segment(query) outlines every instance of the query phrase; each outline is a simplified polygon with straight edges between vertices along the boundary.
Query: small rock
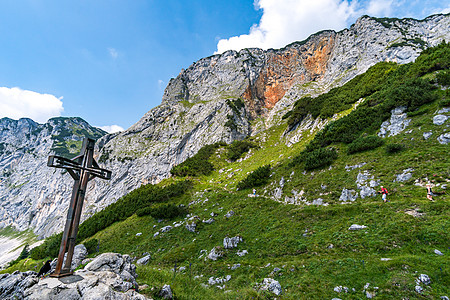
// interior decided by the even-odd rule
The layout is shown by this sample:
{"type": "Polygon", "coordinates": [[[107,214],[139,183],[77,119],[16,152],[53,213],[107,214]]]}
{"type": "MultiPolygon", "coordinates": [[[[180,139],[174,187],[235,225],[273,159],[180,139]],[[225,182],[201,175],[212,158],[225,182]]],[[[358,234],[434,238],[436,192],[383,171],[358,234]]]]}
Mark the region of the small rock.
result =
{"type": "Polygon", "coordinates": [[[431,138],[432,132],[433,131],[428,131],[430,132],[425,132],[423,133],[423,137],[426,141],[430,136],[431,138]]]}
{"type": "Polygon", "coordinates": [[[210,252],[207,257],[212,260],[216,261],[219,258],[223,256],[223,252],[221,251],[220,247],[214,247],[210,252]]]}
{"type": "Polygon", "coordinates": [[[237,255],[241,257],[249,253],[248,252],[247,250],[241,250],[243,251],[239,251],[238,250],[237,255]]]}
{"type": "Polygon", "coordinates": [[[261,289],[270,291],[271,292],[278,296],[279,295],[281,295],[282,291],[282,290],[281,286],[279,282],[271,278],[264,278],[263,283],[261,289]]]}
{"type": "Polygon", "coordinates": [[[436,125],[442,125],[447,121],[448,117],[444,115],[437,115],[433,117],[433,123],[436,125]]]}
{"type": "Polygon", "coordinates": [[[421,286],[417,285],[415,287],[415,291],[420,294],[423,292],[423,288],[421,286]]]}
{"type": "Polygon", "coordinates": [[[424,283],[422,284],[428,285],[432,282],[431,281],[428,275],[424,274],[420,274],[420,275],[417,280],[417,284],[424,283]]]}
{"type": "Polygon", "coordinates": [[[241,266],[241,264],[234,264],[231,268],[231,270],[235,270],[241,266]]]}
{"type": "Polygon", "coordinates": [[[449,143],[450,143],[450,133],[445,133],[441,135],[437,138],[437,139],[439,143],[444,145],[445,143],[445,145],[449,143]]]}
{"type": "Polygon", "coordinates": [[[194,232],[195,234],[196,227],[196,223],[194,222],[190,223],[187,223],[185,226],[185,228],[190,232],[194,232]]]}
{"type": "Polygon", "coordinates": [[[229,211],[225,216],[226,218],[230,218],[231,217],[235,214],[234,211],[229,211]]]}
{"type": "Polygon", "coordinates": [[[440,299],[443,300],[450,300],[447,296],[441,296],[440,299]]]}
{"type": "Polygon", "coordinates": [[[358,230],[359,230],[367,228],[368,227],[364,225],[360,225],[355,224],[351,225],[348,229],[349,230],[353,230],[351,231],[358,230]]]}
{"type": "Polygon", "coordinates": [[[389,258],[382,258],[379,260],[384,261],[389,261],[393,259],[389,258]]]}
{"type": "Polygon", "coordinates": [[[335,286],[333,290],[338,293],[344,292],[346,293],[348,292],[348,288],[347,287],[339,286],[335,286]]]}
{"type": "Polygon", "coordinates": [[[147,255],[143,257],[138,260],[137,261],[136,263],[141,265],[145,265],[148,264],[149,260],[150,262],[151,256],[149,255],[147,255]]]}
{"type": "Polygon", "coordinates": [[[229,249],[237,247],[238,243],[241,242],[242,242],[242,237],[238,236],[230,238],[226,237],[225,237],[223,241],[223,245],[225,249],[229,249]]]}
{"type": "Polygon", "coordinates": [[[167,226],[166,226],[162,228],[161,227],[161,232],[167,232],[171,230],[172,228],[173,227],[169,225],[167,226]]]}
{"type": "Polygon", "coordinates": [[[444,254],[442,252],[436,249],[434,251],[435,254],[442,256],[444,254]]]}
{"type": "Polygon", "coordinates": [[[413,169],[409,168],[410,169],[405,169],[402,174],[396,175],[396,179],[394,179],[394,182],[404,182],[410,180],[412,178],[412,174],[410,172],[414,171],[413,169]]]}
{"type": "Polygon", "coordinates": [[[364,292],[366,293],[366,298],[371,299],[375,297],[376,296],[376,292],[374,291],[368,291],[364,292]]]}
{"type": "Polygon", "coordinates": [[[441,114],[448,113],[450,112],[450,107],[446,107],[442,109],[437,112],[437,114],[441,114]]]}
{"type": "Polygon", "coordinates": [[[135,236],[141,236],[143,234],[140,232],[135,234],[137,235],[135,236]]]}
{"type": "Polygon", "coordinates": [[[339,201],[344,202],[351,201],[355,201],[357,198],[357,194],[355,190],[349,190],[345,188],[344,187],[341,193],[341,197],[340,195],[339,201]]]}
{"type": "Polygon", "coordinates": [[[163,298],[164,299],[173,299],[173,294],[170,285],[164,285],[161,290],[159,294],[159,296],[163,298]]]}
{"type": "Polygon", "coordinates": [[[211,218],[207,220],[203,220],[202,222],[208,224],[210,224],[214,222],[215,220],[212,218],[211,218]]]}

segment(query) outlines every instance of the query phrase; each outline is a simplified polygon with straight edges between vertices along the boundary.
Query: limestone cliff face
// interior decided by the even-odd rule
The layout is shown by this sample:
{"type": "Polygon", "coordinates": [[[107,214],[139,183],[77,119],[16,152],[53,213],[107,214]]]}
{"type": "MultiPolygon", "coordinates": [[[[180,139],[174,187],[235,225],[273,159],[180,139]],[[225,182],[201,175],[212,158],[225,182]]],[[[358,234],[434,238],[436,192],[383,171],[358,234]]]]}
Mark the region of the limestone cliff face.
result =
{"type": "Polygon", "coordinates": [[[99,138],[107,133],[92,126],[80,118],[52,118],[45,124],[39,124],[29,119],[12,120],[4,117],[0,122],[0,227],[12,226],[20,230],[25,230],[31,226],[38,234],[47,236],[59,229],[62,221],[65,217],[67,210],[72,188],[73,180],[61,170],[47,167],[47,159],[50,154],[57,154],[72,157],[79,152],[84,136],[99,138]]]}
{"type": "MultiPolygon", "coordinates": [[[[420,21],[411,19],[377,19],[363,16],[351,27],[340,32],[324,31],[313,35],[305,41],[292,43],[284,48],[275,50],[247,49],[239,51],[228,51],[222,54],[200,59],[171,80],[165,90],[161,105],[149,111],[132,127],[120,133],[105,136],[97,142],[97,158],[103,166],[113,171],[113,177],[111,181],[93,180],[89,185],[85,203],[83,219],[108,205],[142,184],[156,183],[169,176],[171,167],[194,155],[202,146],[220,141],[230,142],[250,135],[261,129],[261,122],[251,122],[256,119],[265,121],[262,127],[267,128],[279,122],[282,115],[288,111],[296,100],[305,95],[315,96],[348,81],[380,61],[411,62],[426,48],[437,44],[444,40],[450,41],[450,15],[435,15],[420,21]]],[[[30,226],[39,234],[47,236],[61,229],[69,197],[65,197],[68,188],[59,181],[48,177],[53,170],[47,170],[45,174],[38,173],[40,178],[29,182],[10,178],[8,185],[0,182],[0,196],[2,208],[12,206],[4,204],[14,194],[15,206],[20,207],[21,216],[13,216],[2,209],[0,216],[0,226],[12,225],[22,230],[30,226]],[[44,221],[43,214],[32,214],[43,200],[58,197],[55,205],[42,211],[49,214],[48,220],[44,221]]],[[[17,139],[25,138],[17,132],[17,139]]],[[[298,137],[290,140],[298,141],[298,137]]]]}

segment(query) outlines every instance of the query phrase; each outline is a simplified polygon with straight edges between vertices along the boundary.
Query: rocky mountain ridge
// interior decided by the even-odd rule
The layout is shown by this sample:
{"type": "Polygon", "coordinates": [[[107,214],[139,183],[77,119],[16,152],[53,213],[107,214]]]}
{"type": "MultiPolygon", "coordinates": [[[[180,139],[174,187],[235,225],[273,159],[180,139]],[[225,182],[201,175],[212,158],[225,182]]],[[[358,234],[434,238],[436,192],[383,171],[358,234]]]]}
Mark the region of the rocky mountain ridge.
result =
{"type": "MultiPolygon", "coordinates": [[[[120,133],[105,136],[97,142],[98,161],[105,167],[113,171],[113,179],[107,182],[97,180],[90,182],[83,219],[103,208],[138,186],[148,183],[156,183],[169,176],[170,168],[196,153],[202,146],[220,141],[231,142],[259,132],[279,123],[283,114],[290,109],[295,101],[305,95],[316,96],[348,81],[380,61],[393,61],[399,63],[408,63],[414,60],[423,49],[450,40],[450,15],[433,15],[423,20],[405,19],[378,19],[364,16],[348,29],[339,32],[329,31],[320,32],[301,42],[296,42],[277,50],[246,49],[239,51],[230,51],[199,60],[170,81],[164,93],[161,105],[149,111],[132,127],[120,133]]],[[[36,210],[34,215],[30,209],[21,209],[19,214],[11,215],[5,212],[7,207],[37,207],[39,201],[29,196],[34,193],[31,183],[11,178],[9,185],[0,182],[0,196],[2,201],[0,226],[12,226],[22,230],[31,227],[41,236],[48,236],[62,227],[71,188],[59,186],[60,182],[49,180],[52,171],[42,165],[34,184],[42,186],[52,182],[52,189],[40,190],[40,199],[56,197],[57,201],[52,200],[52,214],[47,210],[36,210]]],[[[290,143],[299,141],[294,131],[289,139],[290,143]]],[[[310,120],[319,128],[322,120],[310,120]]],[[[24,178],[25,171],[19,171],[17,178],[24,178]]]]}
{"type": "Polygon", "coordinates": [[[47,167],[47,159],[50,154],[62,155],[69,158],[75,156],[80,150],[83,138],[86,136],[97,139],[107,133],[91,126],[81,118],[53,118],[44,124],[39,124],[28,118],[14,120],[7,118],[1,118],[0,124],[0,228],[11,226],[21,231],[30,228],[34,228],[38,234],[42,235],[46,232],[53,233],[55,225],[60,225],[65,216],[73,184],[73,180],[62,171],[47,167]]]}

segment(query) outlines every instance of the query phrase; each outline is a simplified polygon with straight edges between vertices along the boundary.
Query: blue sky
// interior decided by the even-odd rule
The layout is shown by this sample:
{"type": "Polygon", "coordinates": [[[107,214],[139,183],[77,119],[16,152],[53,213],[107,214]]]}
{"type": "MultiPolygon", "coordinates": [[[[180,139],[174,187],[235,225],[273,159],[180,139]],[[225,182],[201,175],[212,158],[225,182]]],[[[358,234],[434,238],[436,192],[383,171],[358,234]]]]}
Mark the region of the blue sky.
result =
{"type": "Polygon", "coordinates": [[[199,0],[184,1],[168,0],[86,0],[70,1],[42,0],[0,0],[0,117],[20,118],[29,117],[41,123],[54,116],[80,116],[95,126],[119,126],[112,129],[127,128],[136,122],[150,109],[160,104],[164,89],[171,77],[176,77],[182,68],[186,68],[198,59],[230,49],[240,49],[244,47],[278,48],[297,40],[303,40],[311,34],[323,29],[340,30],[352,24],[360,16],[364,14],[381,17],[412,17],[421,19],[431,14],[450,11],[450,4],[440,1],[356,0],[352,1],[330,0],[233,0],[221,1],[199,0]]]}

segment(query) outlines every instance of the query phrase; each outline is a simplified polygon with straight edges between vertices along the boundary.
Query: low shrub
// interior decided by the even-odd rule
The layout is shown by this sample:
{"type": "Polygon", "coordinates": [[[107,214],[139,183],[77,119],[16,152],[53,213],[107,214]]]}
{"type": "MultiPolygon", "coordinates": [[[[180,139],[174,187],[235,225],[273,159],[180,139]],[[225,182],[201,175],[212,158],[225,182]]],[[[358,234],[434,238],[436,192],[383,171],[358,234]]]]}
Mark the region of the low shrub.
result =
{"type": "Polygon", "coordinates": [[[96,252],[98,252],[99,241],[96,239],[90,239],[90,240],[84,243],[84,245],[86,248],[88,252],[88,254],[92,254],[96,252]]]}
{"type": "Polygon", "coordinates": [[[163,204],[165,205],[161,205],[154,207],[152,206],[143,208],[138,210],[136,213],[138,216],[151,215],[153,218],[158,219],[171,219],[175,218],[179,216],[185,216],[188,212],[186,208],[172,204],[163,204]]]}
{"type": "Polygon", "coordinates": [[[124,220],[131,216],[138,210],[156,203],[160,203],[168,200],[172,198],[183,194],[192,187],[192,183],[189,181],[180,181],[164,187],[162,187],[155,185],[144,185],[134,190],[120,199],[116,202],[110,205],[103,210],[98,212],[83,222],[80,226],[78,235],[79,241],[93,236],[97,232],[111,225],[115,222],[124,220]]]}
{"type": "Polygon", "coordinates": [[[306,170],[309,170],[321,168],[331,165],[334,160],[338,157],[337,151],[331,147],[331,149],[327,148],[321,148],[308,152],[301,153],[301,157],[304,162],[304,166],[306,170]]]}
{"type": "Polygon", "coordinates": [[[228,145],[227,149],[226,158],[232,161],[235,161],[240,158],[243,154],[247,152],[252,148],[256,148],[258,146],[254,143],[249,141],[235,141],[229,145],[228,145]]]}
{"type": "Polygon", "coordinates": [[[41,245],[31,249],[30,253],[30,257],[35,260],[43,259],[49,257],[54,258],[58,256],[61,242],[62,238],[62,233],[58,233],[60,234],[55,234],[47,238],[41,245]]]}
{"type": "Polygon", "coordinates": [[[203,146],[194,156],[187,159],[182,163],[173,167],[170,171],[172,175],[181,177],[188,176],[196,176],[207,175],[211,173],[214,169],[213,165],[208,161],[211,156],[216,150],[218,148],[222,146],[226,146],[226,143],[220,142],[214,144],[203,146]]]}
{"type": "Polygon", "coordinates": [[[436,77],[437,83],[443,86],[449,86],[450,84],[450,72],[447,68],[447,70],[437,73],[436,77]]]}
{"type": "Polygon", "coordinates": [[[369,150],[374,149],[382,145],[383,145],[384,141],[383,139],[377,136],[368,136],[366,137],[361,137],[355,140],[351,143],[348,146],[347,152],[348,154],[352,154],[369,150]]]}
{"type": "Polygon", "coordinates": [[[397,153],[403,150],[404,150],[404,146],[400,144],[392,143],[394,144],[387,144],[386,147],[386,151],[388,154],[392,154],[397,153]]]}
{"type": "Polygon", "coordinates": [[[269,165],[264,165],[266,166],[259,167],[251,173],[245,178],[239,182],[238,181],[237,187],[239,190],[261,186],[266,184],[269,180],[271,170],[271,166],[269,165]]]}

